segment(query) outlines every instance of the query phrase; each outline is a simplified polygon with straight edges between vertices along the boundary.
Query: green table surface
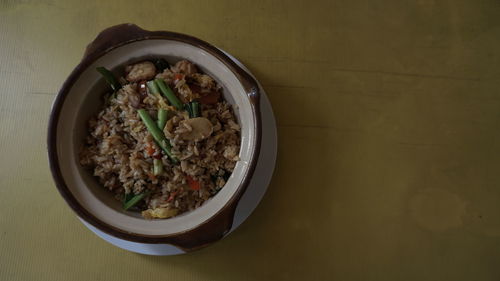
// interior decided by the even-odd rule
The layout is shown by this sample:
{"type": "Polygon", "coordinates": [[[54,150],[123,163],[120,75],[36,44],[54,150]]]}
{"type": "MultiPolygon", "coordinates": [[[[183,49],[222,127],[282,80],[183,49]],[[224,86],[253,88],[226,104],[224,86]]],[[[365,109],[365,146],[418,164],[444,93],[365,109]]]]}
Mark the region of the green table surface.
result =
{"type": "Polygon", "coordinates": [[[500,280],[500,1],[447,1],[429,0],[407,1],[230,1],[124,1],[0,0],[0,280],[343,280],[500,280]],[[154,257],[129,253],[105,242],[84,227],[57,192],[49,171],[46,150],[46,127],[52,101],[65,78],[79,61],[86,45],[105,27],[130,21],[150,30],[170,30],[194,35],[226,50],[247,65],[263,85],[272,103],[278,124],[279,142],[277,166],[266,196],[254,213],[239,229],[222,241],[208,248],[182,256],[154,257]]]}

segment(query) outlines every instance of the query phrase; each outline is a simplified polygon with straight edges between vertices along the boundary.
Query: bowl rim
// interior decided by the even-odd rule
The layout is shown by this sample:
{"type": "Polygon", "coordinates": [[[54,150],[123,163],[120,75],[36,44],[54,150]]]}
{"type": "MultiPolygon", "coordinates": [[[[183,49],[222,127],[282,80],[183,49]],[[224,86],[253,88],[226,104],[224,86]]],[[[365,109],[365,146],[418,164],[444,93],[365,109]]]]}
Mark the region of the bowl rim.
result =
{"type": "Polygon", "coordinates": [[[105,29],[87,46],[83,58],[66,79],[53,102],[48,123],[47,148],[50,169],[57,189],[66,202],[78,216],[95,227],[108,234],[125,240],[142,243],[156,244],[161,243],[171,244],[187,251],[199,249],[219,240],[227,234],[231,228],[236,207],[238,202],[248,186],[255,169],[260,151],[262,129],[260,109],[260,93],[257,81],[243,69],[231,58],[215,46],[195,37],[180,33],[168,31],[147,31],[133,24],[121,24],[105,29]],[[57,129],[62,108],[65,100],[74,84],[80,76],[94,61],[115,49],[128,44],[147,40],[167,40],[185,43],[205,51],[216,58],[234,74],[245,90],[252,107],[252,113],[255,120],[254,135],[254,140],[255,145],[252,152],[252,157],[238,187],[229,200],[211,217],[197,226],[181,232],[165,235],[147,235],[128,232],[107,224],[96,217],[79,203],[67,186],[61,172],[57,150],[57,129]]]}

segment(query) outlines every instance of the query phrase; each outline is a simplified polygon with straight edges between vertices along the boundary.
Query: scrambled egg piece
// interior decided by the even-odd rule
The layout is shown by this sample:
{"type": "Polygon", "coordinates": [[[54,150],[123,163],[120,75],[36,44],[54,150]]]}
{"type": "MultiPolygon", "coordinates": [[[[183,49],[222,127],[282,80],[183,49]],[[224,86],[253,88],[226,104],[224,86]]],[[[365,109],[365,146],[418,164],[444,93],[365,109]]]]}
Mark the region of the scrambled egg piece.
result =
{"type": "Polygon", "coordinates": [[[141,212],[142,216],[146,219],[153,219],[157,218],[162,219],[169,218],[174,216],[178,214],[178,209],[169,208],[157,207],[159,208],[152,209],[148,209],[144,211],[141,212]]]}

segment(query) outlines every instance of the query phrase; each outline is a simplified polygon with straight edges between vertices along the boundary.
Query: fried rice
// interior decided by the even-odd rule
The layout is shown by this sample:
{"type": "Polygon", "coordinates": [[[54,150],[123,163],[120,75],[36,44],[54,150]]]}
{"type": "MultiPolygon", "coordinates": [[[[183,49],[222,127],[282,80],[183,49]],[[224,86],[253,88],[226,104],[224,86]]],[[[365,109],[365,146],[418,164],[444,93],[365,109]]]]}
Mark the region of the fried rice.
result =
{"type": "Polygon", "coordinates": [[[137,63],[125,67],[125,75],[119,79],[122,87],[116,91],[103,95],[104,105],[97,115],[88,120],[88,134],[80,153],[80,164],[90,170],[100,183],[125,205],[134,200],[135,204],[130,210],[140,211],[145,219],[166,219],[196,209],[222,189],[232,172],[239,158],[240,142],[240,127],[235,118],[232,107],[223,98],[220,87],[212,77],[199,72],[194,64],[185,59],[163,70],[154,63],[147,61],[137,63]],[[168,156],[155,139],[138,113],[138,109],[143,109],[154,119],[160,109],[168,111],[168,121],[162,130],[171,147],[172,158],[168,156]],[[169,104],[168,99],[148,88],[146,82],[155,78],[163,80],[173,91],[178,99],[184,104],[199,102],[199,117],[190,116],[189,110],[180,109],[169,104]]]}

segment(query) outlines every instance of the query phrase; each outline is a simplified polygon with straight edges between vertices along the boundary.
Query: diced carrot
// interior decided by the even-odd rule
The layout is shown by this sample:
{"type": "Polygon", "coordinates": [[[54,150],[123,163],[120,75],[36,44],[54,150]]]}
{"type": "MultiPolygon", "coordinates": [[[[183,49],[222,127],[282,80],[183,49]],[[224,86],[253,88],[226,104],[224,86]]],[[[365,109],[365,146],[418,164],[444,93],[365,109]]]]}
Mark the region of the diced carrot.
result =
{"type": "Polygon", "coordinates": [[[146,153],[149,155],[147,156],[152,156],[155,152],[155,150],[151,144],[148,144],[146,147],[146,153]]]}
{"type": "Polygon", "coordinates": [[[191,176],[187,175],[186,178],[189,185],[191,189],[195,190],[199,190],[201,187],[200,182],[193,179],[191,176]]]}
{"type": "Polygon", "coordinates": [[[167,200],[167,202],[169,202],[173,201],[178,192],[176,191],[175,191],[171,193],[167,200]]]}
{"type": "Polygon", "coordinates": [[[147,173],[148,177],[152,180],[155,180],[156,178],[156,176],[152,173],[147,173]]]}
{"type": "Polygon", "coordinates": [[[182,80],[184,77],[184,75],[179,73],[177,73],[174,75],[174,79],[177,80],[182,80]]]}

